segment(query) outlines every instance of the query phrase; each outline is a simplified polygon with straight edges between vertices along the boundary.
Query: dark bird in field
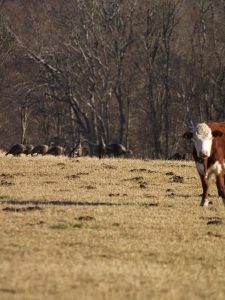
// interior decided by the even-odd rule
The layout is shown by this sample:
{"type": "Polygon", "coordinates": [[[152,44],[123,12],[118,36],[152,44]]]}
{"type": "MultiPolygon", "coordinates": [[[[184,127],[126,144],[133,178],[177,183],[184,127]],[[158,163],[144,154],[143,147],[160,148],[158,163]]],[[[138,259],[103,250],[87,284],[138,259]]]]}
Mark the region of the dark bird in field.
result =
{"type": "Polygon", "coordinates": [[[106,155],[111,156],[113,156],[118,157],[126,154],[127,152],[126,147],[121,144],[113,143],[115,144],[108,144],[106,147],[106,155]]]}
{"type": "Polygon", "coordinates": [[[34,154],[39,155],[37,154],[45,155],[49,149],[49,146],[47,145],[42,144],[40,145],[35,146],[31,152],[32,157],[34,154]]]}
{"type": "Polygon", "coordinates": [[[25,145],[21,144],[17,144],[15,145],[5,154],[6,156],[10,154],[12,154],[14,156],[20,156],[20,154],[24,153],[25,147],[25,145]]]}
{"type": "Polygon", "coordinates": [[[31,153],[34,148],[35,147],[31,144],[27,144],[25,147],[24,154],[28,155],[31,154],[31,153]]]}
{"type": "Polygon", "coordinates": [[[50,147],[48,151],[47,150],[46,155],[52,155],[57,156],[64,155],[65,151],[65,148],[61,146],[53,146],[51,147],[50,147]]]}
{"type": "Polygon", "coordinates": [[[99,139],[98,150],[97,149],[99,158],[100,159],[102,158],[106,155],[107,149],[106,145],[102,136],[101,135],[99,139]]]}
{"type": "Polygon", "coordinates": [[[129,148],[126,152],[125,157],[128,158],[132,158],[134,155],[133,151],[130,149],[129,148]]]}

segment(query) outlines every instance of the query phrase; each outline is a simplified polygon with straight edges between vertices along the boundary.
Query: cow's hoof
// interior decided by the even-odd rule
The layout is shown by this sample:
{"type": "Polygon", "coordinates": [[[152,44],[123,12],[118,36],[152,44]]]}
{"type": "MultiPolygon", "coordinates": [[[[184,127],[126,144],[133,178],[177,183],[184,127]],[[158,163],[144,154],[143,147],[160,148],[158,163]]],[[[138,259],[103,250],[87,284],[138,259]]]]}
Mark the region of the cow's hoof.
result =
{"type": "Polygon", "coordinates": [[[200,206],[204,207],[208,207],[209,203],[210,202],[206,199],[202,201],[201,202],[200,206]]]}

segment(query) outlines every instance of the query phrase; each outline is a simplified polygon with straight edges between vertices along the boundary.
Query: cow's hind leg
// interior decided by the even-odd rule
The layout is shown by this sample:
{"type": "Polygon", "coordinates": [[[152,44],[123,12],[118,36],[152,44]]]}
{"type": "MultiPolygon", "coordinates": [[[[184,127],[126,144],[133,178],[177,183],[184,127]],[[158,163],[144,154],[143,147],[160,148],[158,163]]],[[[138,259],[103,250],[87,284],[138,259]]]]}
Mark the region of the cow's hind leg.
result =
{"type": "Polygon", "coordinates": [[[225,189],[224,178],[225,180],[224,172],[221,172],[218,176],[217,174],[216,181],[218,192],[218,194],[221,198],[222,196],[224,206],[225,204],[225,189]]]}

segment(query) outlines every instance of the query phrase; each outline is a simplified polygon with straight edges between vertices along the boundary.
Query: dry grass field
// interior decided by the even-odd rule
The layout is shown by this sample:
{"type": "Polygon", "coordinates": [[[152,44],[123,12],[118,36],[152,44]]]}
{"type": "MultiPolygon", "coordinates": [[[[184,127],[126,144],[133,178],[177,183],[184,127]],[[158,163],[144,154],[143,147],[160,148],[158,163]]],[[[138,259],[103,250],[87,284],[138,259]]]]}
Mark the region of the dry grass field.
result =
{"type": "Polygon", "coordinates": [[[163,299],[225,299],[225,210],[213,184],[210,191],[212,204],[207,209],[199,207],[201,190],[200,182],[193,162],[148,160],[80,158],[76,159],[49,157],[6,157],[1,153],[0,161],[0,299],[86,299],[128,300],[163,299]]]}

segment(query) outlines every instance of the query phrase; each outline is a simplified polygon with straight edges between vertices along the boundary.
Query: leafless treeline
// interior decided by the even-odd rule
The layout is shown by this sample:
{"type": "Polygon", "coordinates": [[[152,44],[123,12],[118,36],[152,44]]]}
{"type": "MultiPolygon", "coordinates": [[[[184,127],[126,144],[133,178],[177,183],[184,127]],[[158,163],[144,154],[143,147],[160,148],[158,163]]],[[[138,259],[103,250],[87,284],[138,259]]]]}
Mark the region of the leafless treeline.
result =
{"type": "Polygon", "coordinates": [[[98,143],[101,136],[108,143],[120,143],[133,150],[134,154],[146,157],[168,157],[183,148],[179,137],[186,126],[204,120],[225,120],[225,0],[212,1],[206,0],[193,1],[175,0],[107,0],[45,0],[37,1],[16,0],[12,1],[2,1],[0,25],[1,100],[0,123],[1,147],[25,140],[32,142],[48,143],[55,136],[60,142],[73,145],[80,136],[89,141],[90,145],[98,143]]]}

